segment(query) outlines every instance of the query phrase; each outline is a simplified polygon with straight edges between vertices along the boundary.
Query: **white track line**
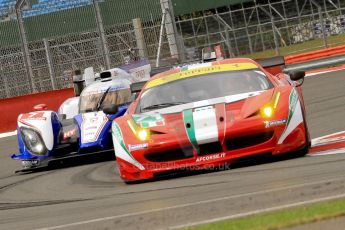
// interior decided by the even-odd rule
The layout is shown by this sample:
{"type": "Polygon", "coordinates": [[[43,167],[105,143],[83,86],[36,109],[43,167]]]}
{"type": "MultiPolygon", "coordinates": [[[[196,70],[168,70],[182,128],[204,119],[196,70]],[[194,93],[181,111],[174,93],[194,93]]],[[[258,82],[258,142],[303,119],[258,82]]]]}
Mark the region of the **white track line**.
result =
{"type": "Polygon", "coordinates": [[[322,156],[332,155],[341,154],[345,154],[345,148],[341,148],[341,149],[332,150],[328,150],[313,154],[312,154],[307,155],[311,157],[322,156]]]}
{"type": "MultiPolygon", "coordinates": [[[[263,194],[272,192],[276,192],[286,190],[298,188],[320,184],[328,182],[333,182],[337,181],[344,180],[344,178],[339,178],[329,180],[325,180],[314,182],[306,183],[290,186],[286,186],[281,188],[265,190],[256,192],[252,192],[243,194],[229,196],[212,199],[195,202],[178,205],[157,209],[147,211],[135,212],[126,214],[110,216],[101,218],[99,218],[83,221],[67,224],[48,227],[37,229],[38,230],[51,230],[67,228],[94,223],[128,217],[147,214],[164,211],[192,206],[211,203],[243,197],[263,194]]],[[[321,198],[324,199],[335,199],[333,198],[321,198]]],[[[279,209],[277,206],[273,208],[279,209]]],[[[345,194],[341,195],[345,197],[345,194]]],[[[241,214],[235,214],[238,215],[243,215],[241,214]]],[[[307,201],[304,202],[307,203],[307,201]]]]}
{"type": "Polygon", "coordinates": [[[17,135],[17,131],[11,131],[13,132],[1,133],[0,135],[0,139],[3,138],[17,135]]]}
{"type": "Polygon", "coordinates": [[[343,68],[341,69],[326,70],[325,71],[319,72],[314,72],[308,73],[307,72],[306,77],[310,77],[312,76],[324,74],[334,72],[341,71],[345,70],[345,68],[343,68]]]}
{"type": "Polygon", "coordinates": [[[337,133],[330,134],[316,138],[315,137],[312,141],[312,145],[314,141],[315,142],[321,139],[327,138],[332,136],[341,134],[345,133],[345,131],[341,131],[339,132],[335,132],[337,133]]]}
{"type": "Polygon", "coordinates": [[[308,73],[307,72],[306,77],[308,77],[324,74],[334,72],[343,70],[344,69],[341,69],[337,70],[331,70],[322,72],[312,73],[308,73]]]}
{"type": "Polygon", "coordinates": [[[203,221],[189,223],[184,225],[180,225],[169,228],[170,229],[178,229],[183,228],[200,225],[207,224],[211,223],[225,220],[229,220],[237,218],[241,218],[250,216],[269,212],[290,208],[306,205],[322,202],[338,199],[343,198],[345,198],[345,194],[342,194],[338,195],[315,199],[307,201],[298,202],[290,204],[277,206],[269,208],[261,209],[244,213],[242,213],[226,216],[218,218],[215,218],[203,221]]]}

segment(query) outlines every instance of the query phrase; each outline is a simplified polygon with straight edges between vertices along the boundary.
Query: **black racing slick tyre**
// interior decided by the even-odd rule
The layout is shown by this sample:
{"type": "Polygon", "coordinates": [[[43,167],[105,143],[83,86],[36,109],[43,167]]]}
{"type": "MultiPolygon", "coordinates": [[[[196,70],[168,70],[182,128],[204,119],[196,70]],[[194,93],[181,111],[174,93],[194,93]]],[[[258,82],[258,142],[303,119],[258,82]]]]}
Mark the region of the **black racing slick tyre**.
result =
{"type": "Polygon", "coordinates": [[[299,150],[296,151],[295,155],[298,157],[302,157],[308,154],[310,149],[310,146],[308,142],[306,145],[299,150]]]}
{"type": "Polygon", "coordinates": [[[309,134],[308,127],[304,118],[305,135],[306,140],[306,144],[300,149],[295,152],[295,155],[298,157],[302,157],[308,154],[311,146],[311,143],[309,141],[309,134]]]}

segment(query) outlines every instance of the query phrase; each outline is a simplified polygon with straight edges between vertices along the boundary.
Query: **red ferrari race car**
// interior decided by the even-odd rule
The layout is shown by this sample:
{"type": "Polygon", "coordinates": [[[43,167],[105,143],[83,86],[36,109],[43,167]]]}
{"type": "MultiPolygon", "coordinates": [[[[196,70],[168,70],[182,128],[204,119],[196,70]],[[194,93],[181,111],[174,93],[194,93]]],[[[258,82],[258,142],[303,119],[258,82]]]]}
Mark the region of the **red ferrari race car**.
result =
{"type": "MultiPolygon", "coordinates": [[[[148,179],[172,171],[183,169],[201,169],[217,167],[244,158],[269,154],[273,155],[296,151],[302,155],[306,154],[310,147],[310,139],[305,118],[305,111],[301,88],[305,74],[301,72],[286,74],[272,66],[284,64],[281,58],[263,61],[261,65],[251,59],[239,58],[180,67],[159,74],[149,80],[143,87],[137,98],[131,105],[124,116],[116,119],[112,126],[113,139],[118,168],[122,179],[126,182],[148,179]]],[[[105,113],[114,113],[115,107],[105,109],[105,113]]]]}

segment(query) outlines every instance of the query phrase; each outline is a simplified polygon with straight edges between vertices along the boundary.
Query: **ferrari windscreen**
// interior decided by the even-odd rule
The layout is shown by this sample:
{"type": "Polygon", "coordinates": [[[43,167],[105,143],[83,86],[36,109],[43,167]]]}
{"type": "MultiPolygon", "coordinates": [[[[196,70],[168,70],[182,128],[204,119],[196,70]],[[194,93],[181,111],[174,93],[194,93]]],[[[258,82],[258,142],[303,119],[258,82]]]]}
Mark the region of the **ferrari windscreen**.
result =
{"type": "Polygon", "coordinates": [[[258,69],[251,69],[242,71],[224,72],[214,73],[185,78],[147,89],[142,95],[135,113],[141,113],[172,106],[194,102],[234,95],[238,94],[254,92],[267,90],[273,87],[272,83],[262,71],[258,69]]]}
{"type": "Polygon", "coordinates": [[[80,100],[80,113],[92,112],[101,110],[103,107],[108,106],[113,104],[118,105],[120,105],[128,103],[132,101],[132,97],[130,89],[123,89],[119,90],[106,92],[96,93],[84,95],[81,95],[80,100]]]}

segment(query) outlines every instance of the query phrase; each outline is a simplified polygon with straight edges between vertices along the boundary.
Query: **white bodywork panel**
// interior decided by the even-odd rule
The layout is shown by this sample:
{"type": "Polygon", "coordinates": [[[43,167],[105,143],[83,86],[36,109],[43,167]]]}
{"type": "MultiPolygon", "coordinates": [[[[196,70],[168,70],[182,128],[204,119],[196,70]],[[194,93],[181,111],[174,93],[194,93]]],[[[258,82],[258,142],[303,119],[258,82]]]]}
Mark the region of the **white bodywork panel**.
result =
{"type": "Polygon", "coordinates": [[[116,77],[115,78],[119,77],[124,78],[132,82],[132,80],[130,79],[132,79],[131,75],[127,72],[119,68],[114,68],[109,70],[103,71],[106,72],[111,72],[112,77],[116,77]]]}
{"type": "Polygon", "coordinates": [[[66,100],[62,103],[58,111],[58,114],[64,114],[66,115],[66,119],[71,119],[75,116],[78,115],[79,109],[79,97],[74,97],[66,100]]]}
{"type": "Polygon", "coordinates": [[[130,69],[129,72],[132,77],[133,81],[131,82],[137,82],[148,81],[150,79],[151,65],[149,64],[147,65],[141,66],[136,68],[130,69]]]}
{"type": "Polygon", "coordinates": [[[210,143],[218,141],[219,134],[218,131],[217,119],[215,109],[211,106],[208,107],[198,108],[193,112],[193,117],[195,133],[195,137],[199,145],[210,143]]]}
{"type": "Polygon", "coordinates": [[[95,75],[93,67],[88,67],[90,68],[86,68],[84,71],[84,77],[83,75],[85,82],[85,86],[87,86],[91,84],[95,81],[95,75]]]}
{"type": "Polygon", "coordinates": [[[101,132],[102,132],[103,128],[106,124],[108,120],[107,116],[101,111],[97,112],[86,113],[82,115],[81,134],[81,141],[83,144],[87,143],[91,143],[97,141],[101,132]]]}
{"type": "Polygon", "coordinates": [[[150,63],[146,60],[140,60],[142,61],[138,61],[120,66],[120,68],[117,68],[109,70],[108,71],[112,72],[112,76],[117,76],[116,73],[120,73],[121,75],[125,73],[127,73],[129,76],[128,80],[130,80],[132,84],[133,83],[145,81],[148,81],[150,78],[151,67],[150,63]]]}

